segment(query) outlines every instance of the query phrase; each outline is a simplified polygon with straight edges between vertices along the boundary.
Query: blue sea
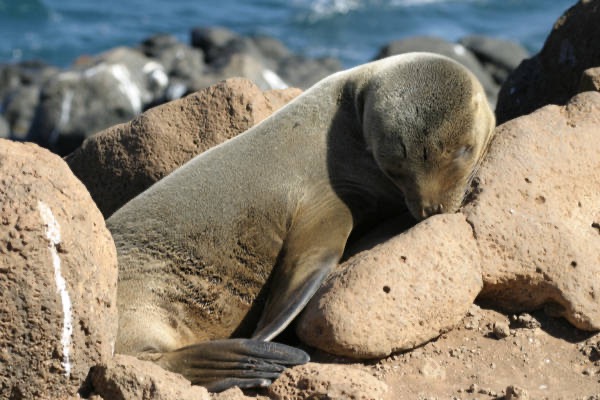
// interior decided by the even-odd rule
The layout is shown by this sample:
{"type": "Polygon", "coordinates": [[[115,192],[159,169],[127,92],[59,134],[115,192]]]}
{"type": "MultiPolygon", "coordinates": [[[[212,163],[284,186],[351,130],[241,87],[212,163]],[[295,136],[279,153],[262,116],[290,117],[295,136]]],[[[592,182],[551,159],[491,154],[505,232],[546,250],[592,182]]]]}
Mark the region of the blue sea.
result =
{"type": "Polygon", "coordinates": [[[62,67],[68,67],[79,55],[93,55],[119,45],[133,46],[154,33],[171,33],[188,44],[190,29],[200,26],[223,26],[242,34],[265,34],[279,39],[295,52],[309,56],[332,56],[341,60],[344,66],[348,67],[369,61],[377,52],[379,48],[393,40],[415,35],[434,35],[453,41],[470,34],[480,34],[514,40],[521,43],[532,53],[539,50],[557,18],[576,0],[251,0],[220,0],[216,1],[184,0],[0,0],[0,63],[37,59],[62,67]]]}

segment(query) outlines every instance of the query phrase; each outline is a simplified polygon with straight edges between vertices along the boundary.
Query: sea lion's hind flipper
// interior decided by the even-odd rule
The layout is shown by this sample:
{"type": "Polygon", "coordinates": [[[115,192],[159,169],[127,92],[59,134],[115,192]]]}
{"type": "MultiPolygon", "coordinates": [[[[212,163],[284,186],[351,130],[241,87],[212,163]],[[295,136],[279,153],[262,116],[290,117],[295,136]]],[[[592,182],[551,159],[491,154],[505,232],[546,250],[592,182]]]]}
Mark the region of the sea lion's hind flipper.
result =
{"type": "Polygon", "coordinates": [[[167,369],[181,374],[194,384],[205,386],[209,391],[216,392],[222,391],[234,386],[246,388],[267,386],[282,373],[285,368],[295,365],[303,364],[309,361],[309,357],[304,351],[282,344],[250,339],[225,339],[205,342],[178,349],[163,355],[157,363],[167,369]]]}

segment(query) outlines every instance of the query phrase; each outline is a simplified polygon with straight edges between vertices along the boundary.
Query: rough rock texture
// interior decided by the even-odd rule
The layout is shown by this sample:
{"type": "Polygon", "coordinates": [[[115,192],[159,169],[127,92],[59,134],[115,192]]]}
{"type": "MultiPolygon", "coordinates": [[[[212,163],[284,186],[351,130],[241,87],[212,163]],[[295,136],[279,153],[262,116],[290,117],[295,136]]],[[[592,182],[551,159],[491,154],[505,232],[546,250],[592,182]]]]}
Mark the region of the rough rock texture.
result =
{"type": "Polygon", "coordinates": [[[586,330],[600,330],[600,190],[600,92],[585,92],[574,97],[565,107],[547,106],[529,115],[511,121],[497,128],[495,140],[478,174],[479,187],[483,189],[475,201],[465,207],[464,212],[475,233],[482,258],[484,287],[478,299],[511,312],[532,310],[545,305],[548,313],[565,318],[578,328],[586,330]]]}
{"type": "Polygon", "coordinates": [[[479,253],[470,227],[461,214],[447,214],[429,218],[408,231],[372,249],[355,255],[334,272],[309,303],[296,326],[299,337],[308,344],[334,354],[358,358],[373,358],[386,356],[397,351],[410,349],[436,337],[455,326],[463,317],[482,287],[479,253]]]}
{"type": "Polygon", "coordinates": [[[23,144],[1,139],[0,145],[0,366],[0,398],[60,398],[75,394],[91,366],[111,357],[117,328],[116,303],[117,263],[115,246],[102,217],[85,188],[73,175],[63,160],[48,151],[33,144],[23,144]]]}
{"type": "Polygon", "coordinates": [[[600,91],[600,67],[595,67],[597,68],[592,68],[585,70],[581,77],[578,88],[577,92],[579,93],[587,91],[600,91]]]}
{"type": "Polygon", "coordinates": [[[139,360],[131,356],[115,355],[114,359],[109,362],[91,367],[88,390],[106,400],[209,400],[210,396],[205,388],[198,386],[194,386],[182,376],[165,370],[152,362],[139,360]]]}
{"type": "Polygon", "coordinates": [[[270,395],[273,399],[280,400],[337,399],[378,400],[384,398],[388,391],[387,385],[362,369],[350,366],[341,365],[308,363],[285,371],[268,389],[270,395]]]}
{"type": "Polygon", "coordinates": [[[557,20],[541,51],[530,59],[524,61],[511,75],[503,85],[500,91],[496,110],[497,118],[499,124],[522,115],[527,114],[547,104],[564,104],[575,94],[583,71],[591,67],[600,66],[600,47],[597,40],[600,35],[600,0],[581,0],[557,20]]]}
{"type": "Polygon", "coordinates": [[[299,89],[263,92],[250,81],[235,77],[181,99],[150,109],[129,123],[118,125],[95,135],[86,140],[80,148],[66,158],[70,167],[86,186],[106,218],[124,203],[196,155],[246,130],[262,120],[300,93],[299,89]]]}

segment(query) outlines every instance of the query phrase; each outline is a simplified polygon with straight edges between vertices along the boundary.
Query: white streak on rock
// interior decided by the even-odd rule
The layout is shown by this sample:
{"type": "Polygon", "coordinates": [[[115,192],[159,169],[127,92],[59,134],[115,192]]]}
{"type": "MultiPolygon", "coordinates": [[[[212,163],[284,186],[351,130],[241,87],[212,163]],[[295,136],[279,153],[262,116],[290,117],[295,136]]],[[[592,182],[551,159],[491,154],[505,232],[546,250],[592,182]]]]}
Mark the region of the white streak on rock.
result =
{"type": "Polygon", "coordinates": [[[455,44],[453,47],[453,50],[455,54],[463,56],[461,55],[463,55],[467,52],[466,51],[465,47],[459,44],[455,44]]]}
{"type": "Polygon", "coordinates": [[[46,237],[49,241],[49,248],[51,253],[54,270],[55,282],[57,287],[57,291],[60,295],[63,309],[63,327],[61,341],[63,348],[63,360],[62,364],[65,370],[65,375],[70,376],[71,369],[70,356],[70,347],[73,330],[72,321],[72,303],[66,287],[66,282],[61,273],[61,261],[56,247],[61,241],[60,227],[49,206],[38,200],[38,208],[42,219],[46,227],[46,237]]]}
{"type": "Polygon", "coordinates": [[[66,126],[70,119],[70,115],[72,106],[72,102],[74,94],[72,90],[67,90],[62,98],[60,114],[58,124],[58,129],[62,129],[66,126]]]}
{"type": "Polygon", "coordinates": [[[128,69],[124,65],[120,64],[115,64],[110,66],[110,71],[111,73],[119,83],[119,88],[122,93],[128,98],[132,106],[134,112],[137,114],[141,113],[142,109],[141,91],[137,85],[132,81],[130,73],[128,69]]]}
{"type": "Polygon", "coordinates": [[[149,75],[152,80],[158,84],[160,88],[164,88],[169,84],[169,79],[167,75],[164,70],[163,66],[156,62],[152,61],[145,64],[143,69],[144,74],[149,75]]]}
{"type": "Polygon", "coordinates": [[[270,87],[273,89],[283,89],[288,88],[288,86],[276,73],[269,69],[266,69],[262,71],[262,76],[270,87]]]}

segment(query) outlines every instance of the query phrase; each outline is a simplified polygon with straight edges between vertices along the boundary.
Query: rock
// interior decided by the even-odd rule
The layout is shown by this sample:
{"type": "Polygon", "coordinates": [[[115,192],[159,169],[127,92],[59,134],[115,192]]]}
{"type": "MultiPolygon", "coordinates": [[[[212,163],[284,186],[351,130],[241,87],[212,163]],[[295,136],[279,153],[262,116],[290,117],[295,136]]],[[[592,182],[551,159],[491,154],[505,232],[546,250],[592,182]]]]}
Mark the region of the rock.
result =
{"type": "Polygon", "coordinates": [[[525,313],[524,313],[518,316],[513,316],[513,323],[518,327],[528,329],[533,329],[540,328],[541,326],[540,322],[538,321],[529,314],[525,313]]]}
{"type": "Polygon", "coordinates": [[[586,92],[576,96],[565,106],[547,106],[531,114],[511,121],[497,128],[495,138],[477,176],[481,191],[473,202],[465,206],[463,211],[473,229],[482,258],[484,287],[478,298],[482,303],[514,313],[534,310],[544,306],[551,315],[564,317],[579,329],[597,331],[600,327],[600,250],[600,173],[600,142],[597,137],[600,124],[600,92],[586,92]]]}
{"type": "Polygon", "coordinates": [[[417,36],[409,38],[391,42],[380,50],[375,59],[379,59],[393,55],[419,51],[426,51],[444,55],[460,63],[470,70],[478,79],[484,88],[489,102],[494,107],[499,87],[485,70],[471,51],[461,44],[453,43],[448,42],[440,38],[427,36],[417,36]]]}
{"type": "Polygon", "coordinates": [[[167,371],[151,361],[142,361],[130,356],[116,354],[113,360],[92,367],[89,376],[89,386],[86,390],[97,395],[106,400],[210,400],[209,392],[203,387],[193,385],[181,375],[167,371]]]}
{"type": "Polygon", "coordinates": [[[218,80],[238,76],[248,78],[254,82],[262,89],[279,89],[291,86],[295,86],[304,89],[311,86],[323,78],[342,69],[339,61],[332,58],[310,59],[299,55],[295,55],[278,40],[270,37],[260,36],[244,37],[224,28],[216,28],[195,28],[192,32],[192,45],[201,49],[205,54],[205,60],[210,66],[211,70],[209,80],[218,80]]]}
{"type": "Polygon", "coordinates": [[[309,303],[297,323],[297,333],[301,340],[310,345],[334,354],[357,358],[381,358],[398,351],[410,349],[422,344],[459,324],[465,315],[482,286],[479,256],[471,228],[460,214],[447,214],[429,218],[406,232],[370,250],[358,254],[351,258],[332,274],[309,303]]]}
{"type": "Polygon", "coordinates": [[[506,388],[506,393],[505,400],[529,400],[530,398],[529,393],[524,389],[517,386],[511,385],[506,388]]]}
{"type": "Polygon", "coordinates": [[[375,400],[382,399],[388,391],[387,385],[363,370],[349,366],[342,365],[309,363],[286,370],[268,389],[269,395],[276,400],[332,399],[346,399],[375,400]]]}
{"type": "Polygon", "coordinates": [[[153,36],[143,41],[140,46],[140,50],[148,57],[154,58],[164,66],[166,72],[169,77],[169,83],[165,91],[165,99],[159,99],[158,102],[170,101],[210,85],[206,77],[206,67],[202,50],[190,47],[178,41],[174,36],[162,34],[153,36]]]}
{"type": "Polygon", "coordinates": [[[63,159],[36,145],[0,140],[0,207],[0,344],[2,365],[11,367],[0,367],[0,398],[62,398],[75,395],[92,365],[107,361],[112,355],[117,326],[116,292],[117,274],[116,249],[102,217],[85,188],[73,175],[63,159]]]}
{"type": "Polygon", "coordinates": [[[240,36],[234,32],[226,28],[220,27],[196,27],[191,32],[191,44],[193,47],[201,49],[205,55],[205,61],[210,64],[221,57],[223,50],[227,45],[230,42],[239,38],[240,36]]]}
{"type": "Polygon", "coordinates": [[[515,42],[507,40],[479,35],[472,35],[460,39],[459,42],[474,54],[482,65],[485,70],[491,75],[496,83],[500,85],[504,82],[512,71],[517,68],[522,61],[530,56],[528,51],[522,46],[515,42]]]}
{"type": "Polygon", "coordinates": [[[302,56],[294,55],[280,60],[277,69],[277,73],[281,76],[282,80],[289,85],[305,89],[311,86],[320,80],[342,69],[341,64],[337,59],[330,57],[311,59],[302,56]]]}
{"type": "Polygon", "coordinates": [[[117,48],[92,59],[87,65],[81,65],[75,69],[58,74],[43,87],[40,101],[27,139],[43,145],[62,155],[68,154],[80,145],[83,140],[95,132],[113,125],[130,119],[143,111],[144,107],[163,95],[168,83],[168,78],[160,64],[131,49],[117,48]]]}
{"type": "Polygon", "coordinates": [[[600,66],[600,48],[594,38],[600,37],[600,2],[593,0],[580,0],[577,4],[569,9],[557,20],[541,51],[533,57],[523,62],[510,76],[500,90],[496,112],[499,124],[522,115],[527,114],[548,104],[556,104],[563,105],[576,93],[583,71],[589,68],[600,66]]]}
{"type": "Polygon", "coordinates": [[[6,95],[22,86],[33,85],[40,85],[58,73],[58,69],[39,61],[32,60],[14,64],[8,64],[0,65],[0,104],[6,95]]]}
{"type": "Polygon", "coordinates": [[[270,400],[270,398],[263,396],[246,396],[239,387],[234,387],[219,393],[211,393],[210,396],[211,400],[270,400]]]}
{"type": "Polygon", "coordinates": [[[5,139],[9,138],[10,134],[10,127],[8,123],[5,118],[1,115],[0,116],[0,139],[5,139]]]}
{"type": "Polygon", "coordinates": [[[127,201],[196,155],[248,129],[265,118],[301,92],[297,88],[278,91],[261,92],[258,87],[248,80],[236,78],[225,81],[181,99],[150,109],[129,123],[114,126],[87,139],[80,148],[66,158],[70,167],[86,186],[106,218],[127,201]]]}
{"type": "Polygon", "coordinates": [[[595,68],[591,68],[584,71],[581,77],[577,91],[579,93],[587,91],[600,91],[600,66],[595,68]]]}
{"type": "Polygon", "coordinates": [[[13,139],[23,140],[26,138],[31,126],[40,97],[41,87],[35,84],[20,86],[6,96],[3,107],[5,116],[10,125],[11,137],[13,139]]]}
{"type": "Polygon", "coordinates": [[[509,325],[505,322],[497,322],[495,323],[494,323],[492,332],[494,336],[498,339],[503,339],[509,336],[510,336],[510,330],[509,325]]]}

